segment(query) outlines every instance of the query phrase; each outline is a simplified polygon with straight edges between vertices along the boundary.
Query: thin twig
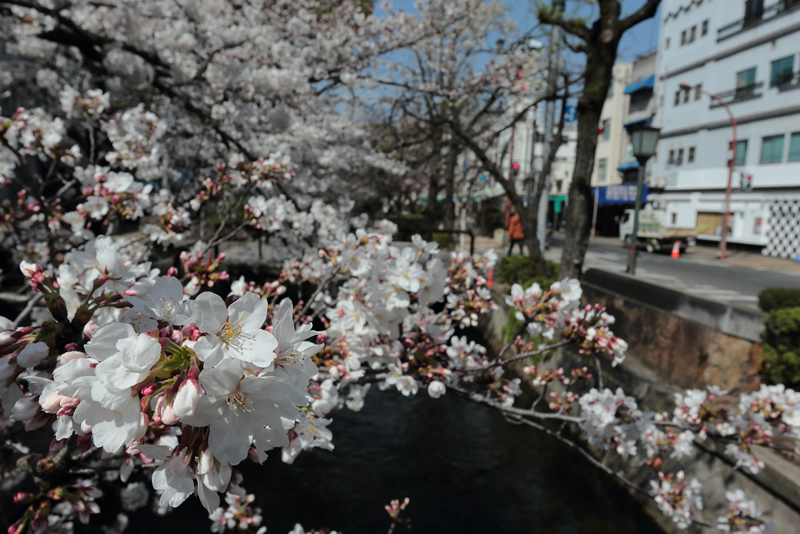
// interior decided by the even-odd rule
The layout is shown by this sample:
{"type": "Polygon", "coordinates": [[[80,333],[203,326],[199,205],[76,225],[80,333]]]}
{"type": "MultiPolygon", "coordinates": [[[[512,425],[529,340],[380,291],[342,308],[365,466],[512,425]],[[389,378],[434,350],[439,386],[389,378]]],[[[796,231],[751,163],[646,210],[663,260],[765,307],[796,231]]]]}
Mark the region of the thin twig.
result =
{"type": "Polygon", "coordinates": [[[299,319],[306,314],[317,297],[323,290],[327,285],[339,272],[340,269],[338,265],[320,284],[312,295],[306,303],[302,310],[298,315],[295,321],[295,328],[299,325],[299,319]]]}
{"type": "Polygon", "coordinates": [[[40,301],[43,296],[41,293],[37,293],[37,294],[30,298],[30,299],[25,307],[16,318],[13,323],[12,328],[16,329],[32,310],[35,305],[40,301]]]}

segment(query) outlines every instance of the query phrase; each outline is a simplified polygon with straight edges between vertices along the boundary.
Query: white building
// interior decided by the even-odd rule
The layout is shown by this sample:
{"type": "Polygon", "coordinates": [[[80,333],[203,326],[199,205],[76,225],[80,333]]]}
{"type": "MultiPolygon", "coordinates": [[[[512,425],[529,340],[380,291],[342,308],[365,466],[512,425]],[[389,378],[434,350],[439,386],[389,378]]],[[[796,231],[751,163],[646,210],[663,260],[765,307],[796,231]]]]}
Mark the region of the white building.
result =
{"type": "MultiPolygon", "coordinates": [[[[502,155],[498,163],[507,179],[512,179],[519,195],[526,198],[529,179],[538,179],[544,163],[544,104],[529,110],[525,118],[500,136],[498,143],[498,153],[502,155]],[[513,151],[511,138],[513,133],[513,151]],[[515,172],[514,163],[518,166],[515,172]]],[[[569,188],[574,167],[577,141],[577,123],[573,120],[565,123],[562,135],[562,143],[558,149],[551,170],[550,190],[551,200],[556,196],[565,196],[569,188]]],[[[484,198],[505,195],[504,191],[499,184],[491,184],[480,192],[484,198]]],[[[527,103],[519,102],[519,110],[527,103]]]]}
{"type": "Polygon", "coordinates": [[[764,253],[789,256],[800,253],[795,221],[800,200],[800,78],[798,71],[800,48],[800,0],[663,0],[656,90],[659,108],[657,121],[662,130],[659,151],[655,160],[655,176],[664,180],[664,193],[650,195],[649,199],[667,207],[670,222],[678,226],[696,228],[701,239],[720,240],[732,134],[731,122],[725,108],[699,91],[681,88],[683,82],[717,94],[729,106],[738,123],[737,142],[729,234],[729,242],[765,246],[764,253]],[[752,175],[752,192],[739,191],[741,176],[752,175]]]}

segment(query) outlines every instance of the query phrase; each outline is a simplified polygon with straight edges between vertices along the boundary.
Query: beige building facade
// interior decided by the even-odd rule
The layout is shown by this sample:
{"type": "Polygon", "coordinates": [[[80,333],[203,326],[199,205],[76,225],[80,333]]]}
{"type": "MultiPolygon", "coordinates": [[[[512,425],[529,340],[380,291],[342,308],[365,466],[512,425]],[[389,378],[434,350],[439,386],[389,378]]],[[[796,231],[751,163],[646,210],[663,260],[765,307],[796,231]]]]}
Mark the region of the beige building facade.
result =
{"type": "Polygon", "coordinates": [[[617,168],[626,159],[627,137],[624,125],[628,119],[629,102],[630,97],[624,93],[625,87],[632,81],[633,63],[619,62],[614,65],[612,73],[613,78],[606,101],[603,107],[598,133],[598,140],[595,158],[594,169],[591,180],[592,187],[599,187],[623,183],[617,168]]]}

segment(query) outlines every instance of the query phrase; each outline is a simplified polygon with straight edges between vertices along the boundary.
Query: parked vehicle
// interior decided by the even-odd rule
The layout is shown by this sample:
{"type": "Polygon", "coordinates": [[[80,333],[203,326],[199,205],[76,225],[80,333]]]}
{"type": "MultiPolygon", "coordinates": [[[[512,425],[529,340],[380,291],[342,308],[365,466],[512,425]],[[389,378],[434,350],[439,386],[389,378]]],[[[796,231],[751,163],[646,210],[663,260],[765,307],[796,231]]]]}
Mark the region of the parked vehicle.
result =
{"type": "MultiPolygon", "coordinates": [[[[682,253],[689,246],[694,246],[696,241],[697,233],[695,228],[683,228],[671,226],[667,223],[667,215],[666,210],[647,207],[639,212],[639,226],[636,238],[636,243],[638,247],[646,249],[650,253],[665,249],[671,249],[677,240],[682,253]]],[[[620,239],[629,247],[634,241],[633,236],[633,209],[625,210],[623,218],[620,224],[620,239]]]]}

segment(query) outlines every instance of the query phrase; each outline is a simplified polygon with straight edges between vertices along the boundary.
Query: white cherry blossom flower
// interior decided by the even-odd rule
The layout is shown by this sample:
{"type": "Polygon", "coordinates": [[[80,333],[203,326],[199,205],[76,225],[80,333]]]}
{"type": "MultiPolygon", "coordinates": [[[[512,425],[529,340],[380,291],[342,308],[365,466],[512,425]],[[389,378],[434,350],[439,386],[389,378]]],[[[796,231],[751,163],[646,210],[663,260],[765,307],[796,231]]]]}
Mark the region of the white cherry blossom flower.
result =
{"type": "Polygon", "coordinates": [[[218,295],[206,292],[189,302],[192,318],[200,330],[208,334],[199,339],[193,348],[201,360],[208,365],[215,366],[227,358],[235,358],[246,363],[250,363],[263,368],[269,366],[275,359],[275,351],[279,343],[273,335],[262,329],[267,313],[267,301],[254,293],[248,293],[226,308],[224,301],[218,295]]]}

